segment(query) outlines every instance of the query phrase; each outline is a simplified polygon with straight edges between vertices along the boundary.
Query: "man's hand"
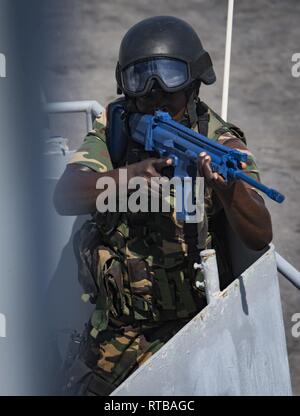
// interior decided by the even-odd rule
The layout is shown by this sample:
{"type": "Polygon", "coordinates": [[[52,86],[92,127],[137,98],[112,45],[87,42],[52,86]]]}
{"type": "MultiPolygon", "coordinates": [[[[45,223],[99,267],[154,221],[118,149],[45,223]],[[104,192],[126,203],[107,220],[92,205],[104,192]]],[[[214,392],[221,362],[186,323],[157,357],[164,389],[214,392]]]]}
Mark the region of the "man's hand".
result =
{"type": "Polygon", "coordinates": [[[159,185],[156,181],[151,181],[152,178],[159,178],[161,184],[166,178],[162,177],[161,173],[163,168],[167,167],[172,165],[172,159],[162,158],[150,158],[127,166],[127,178],[129,183],[131,178],[138,177],[143,177],[147,182],[147,186],[141,188],[140,191],[146,193],[148,196],[149,189],[151,190],[151,194],[152,198],[161,198],[161,190],[159,185]]]}
{"type": "MultiPolygon", "coordinates": [[[[198,164],[199,175],[205,178],[208,185],[215,191],[223,206],[228,220],[232,227],[246,245],[250,248],[255,250],[259,250],[265,247],[272,239],[272,228],[270,215],[261,196],[246,183],[241,180],[226,182],[222,176],[216,172],[212,172],[211,165],[211,157],[204,152],[199,155],[198,164]]],[[[245,168],[246,164],[242,163],[240,167],[245,168]]]]}
{"type": "Polygon", "coordinates": [[[149,158],[131,165],[127,166],[128,175],[128,179],[131,179],[133,177],[142,177],[146,178],[149,183],[152,177],[161,177],[161,172],[163,168],[172,165],[172,159],[160,158],[161,159],[155,158],[149,158]]]}
{"type": "MultiPolygon", "coordinates": [[[[212,172],[211,164],[211,158],[206,152],[202,152],[199,156],[198,163],[198,169],[200,177],[204,177],[208,184],[210,186],[217,191],[224,191],[229,190],[233,186],[234,182],[232,181],[226,182],[220,174],[216,172],[212,172]]],[[[241,167],[244,168],[247,166],[245,162],[241,162],[241,167]]]]}

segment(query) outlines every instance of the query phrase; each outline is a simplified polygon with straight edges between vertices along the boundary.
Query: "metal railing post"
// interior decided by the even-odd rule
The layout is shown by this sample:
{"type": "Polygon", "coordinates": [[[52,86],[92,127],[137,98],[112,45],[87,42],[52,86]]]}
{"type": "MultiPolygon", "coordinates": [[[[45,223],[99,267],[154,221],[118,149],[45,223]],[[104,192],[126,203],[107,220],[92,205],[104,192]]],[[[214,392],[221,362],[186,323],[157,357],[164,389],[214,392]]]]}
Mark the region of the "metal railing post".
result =
{"type": "Polygon", "coordinates": [[[279,254],[279,253],[275,252],[275,254],[277,266],[278,271],[288,280],[297,288],[300,289],[300,272],[296,269],[279,254]]]}
{"type": "Polygon", "coordinates": [[[98,102],[93,100],[89,101],[85,100],[85,101],[61,102],[48,103],[44,105],[45,112],[52,114],[59,113],[79,113],[84,112],[86,115],[86,121],[87,131],[90,131],[92,129],[93,119],[99,115],[104,109],[98,102]]]}
{"type": "Polygon", "coordinates": [[[220,291],[219,278],[217,263],[216,258],[216,253],[214,249],[207,249],[209,250],[204,250],[200,252],[201,260],[201,269],[204,275],[204,282],[207,301],[208,304],[212,302],[216,298],[220,291]]]}

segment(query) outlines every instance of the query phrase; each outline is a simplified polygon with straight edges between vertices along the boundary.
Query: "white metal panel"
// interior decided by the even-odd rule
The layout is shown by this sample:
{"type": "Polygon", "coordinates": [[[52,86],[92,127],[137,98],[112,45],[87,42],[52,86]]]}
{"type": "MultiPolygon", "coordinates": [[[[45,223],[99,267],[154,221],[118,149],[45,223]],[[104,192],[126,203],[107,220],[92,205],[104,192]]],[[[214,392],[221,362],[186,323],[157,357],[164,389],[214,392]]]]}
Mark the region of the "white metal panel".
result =
{"type": "Polygon", "coordinates": [[[276,267],[276,263],[273,246],[268,251],[227,288],[219,294],[219,299],[211,303],[183,328],[162,348],[111,394],[116,396],[133,395],[260,395],[291,395],[291,386],[276,267]]]}

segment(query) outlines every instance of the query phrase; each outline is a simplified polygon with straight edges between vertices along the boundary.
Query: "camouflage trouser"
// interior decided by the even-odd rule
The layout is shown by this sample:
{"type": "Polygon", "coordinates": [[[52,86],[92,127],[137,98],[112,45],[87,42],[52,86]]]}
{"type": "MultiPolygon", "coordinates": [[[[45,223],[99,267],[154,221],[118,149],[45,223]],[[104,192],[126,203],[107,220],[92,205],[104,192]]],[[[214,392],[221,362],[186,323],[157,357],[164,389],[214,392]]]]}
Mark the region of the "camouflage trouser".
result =
{"type": "Polygon", "coordinates": [[[72,395],[91,395],[104,396],[108,395],[131,374],[156,352],[174,335],[187,323],[189,319],[180,319],[182,320],[170,321],[154,325],[147,325],[139,326],[131,325],[119,327],[110,324],[107,330],[101,332],[96,339],[88,336],[81,349],[80,355],[73,363],[66,373],[66,380],[63,394],[72,395]]]}

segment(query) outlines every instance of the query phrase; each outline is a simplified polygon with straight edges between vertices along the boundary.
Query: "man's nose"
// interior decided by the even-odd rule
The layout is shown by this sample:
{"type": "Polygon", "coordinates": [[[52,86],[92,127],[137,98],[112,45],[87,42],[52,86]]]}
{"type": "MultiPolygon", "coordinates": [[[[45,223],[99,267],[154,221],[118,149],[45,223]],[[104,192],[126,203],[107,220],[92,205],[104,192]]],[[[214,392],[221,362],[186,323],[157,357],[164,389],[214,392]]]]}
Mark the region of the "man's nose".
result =
{"type": "Polygon", "coordinates": [[[164,98],[168,97],[169,94],[164,91],[161,86],[156,79],[155,79],[151,87],[151,91],[150,92],[153,98],[156,98],[160,100],[164,98]]]}
{"type": "Polygon", "coordinates": [[[155,106],[159,107],[162,109],[164,108],[162,107],[167,107],[169,104],[169,97],[164,91],[160,90],[154,90],[152,96],[155,106]]]}
{"type": "Polygon", "coordinates": [[[154,88],[152,89],[151,90],[151,95],[154,100],[161,100],[163,99],[165,94],[164,93],[160,88],[154,88]]]}

